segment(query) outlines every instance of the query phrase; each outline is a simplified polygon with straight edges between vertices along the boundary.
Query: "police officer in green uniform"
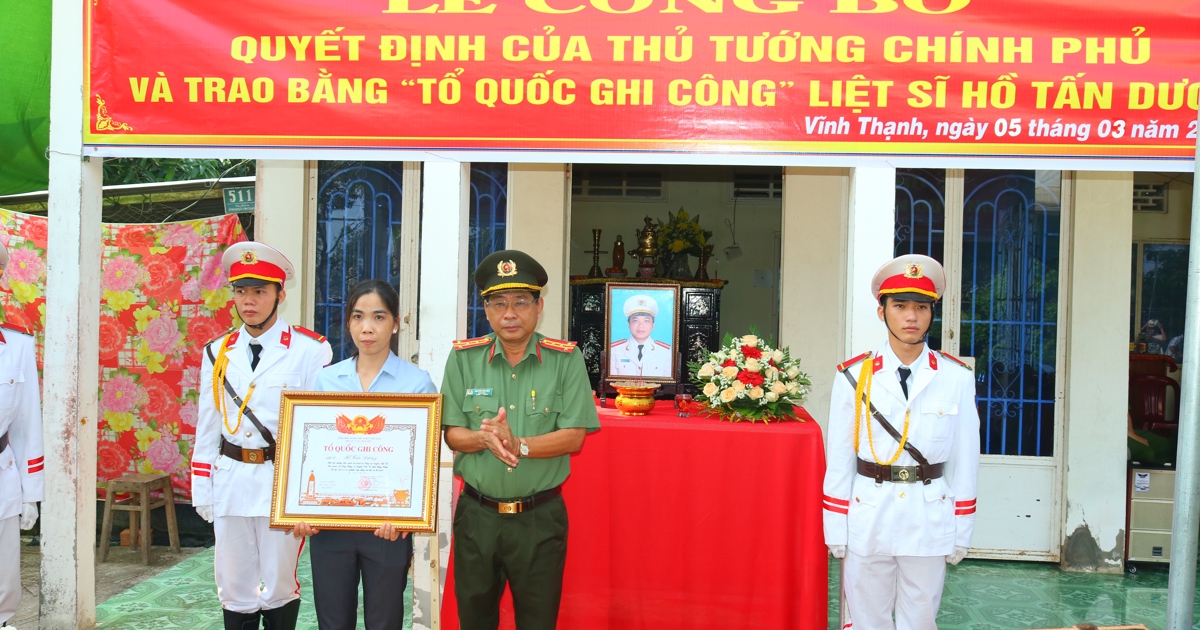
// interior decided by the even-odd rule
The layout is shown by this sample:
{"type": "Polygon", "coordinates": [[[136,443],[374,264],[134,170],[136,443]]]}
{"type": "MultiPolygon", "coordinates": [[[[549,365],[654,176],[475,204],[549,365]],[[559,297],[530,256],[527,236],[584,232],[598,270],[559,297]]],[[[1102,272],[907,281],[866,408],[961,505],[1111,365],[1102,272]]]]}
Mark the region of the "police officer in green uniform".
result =
{"type": "Polygon", "coordinates": [[[443,378],[445,441],[456,453],[454,471],[466,482],[453,519],[455,588],[461,627],[465,630],[495,630],[499,623],[499,604],[506,580],[513,595],[518,630],[555,629],[567,548],[568,518],[560,487],[569,474],[570,454],[580,451],[586,433],[600,428],[582,355],[572,343],[547,338],[534,331],[544,306],[539,294],[549,278],[542,266],[524,252],[504,249],[483,259],[473,277],[485,302],[486,316],[494,332],[479,338],[455,342],[443,378]]]}

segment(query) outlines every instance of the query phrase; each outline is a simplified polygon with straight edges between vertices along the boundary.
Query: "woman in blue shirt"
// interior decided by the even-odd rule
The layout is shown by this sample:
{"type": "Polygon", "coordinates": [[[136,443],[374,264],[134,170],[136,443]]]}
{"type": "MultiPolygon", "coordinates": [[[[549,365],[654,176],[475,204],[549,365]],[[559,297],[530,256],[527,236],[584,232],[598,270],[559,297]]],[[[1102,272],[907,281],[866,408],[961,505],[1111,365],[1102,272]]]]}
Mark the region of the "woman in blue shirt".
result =
{"type": "MultiPolygon", "coordinates": [[[[312,568],[314,601],[320,630],[354,630],[357,624],[358,586],[361,574],[364,599],[364,622],[367,630],[400,630],[404,615],[404,593],[412,552],[412,542],[407,532],[399,532],[389,523],[372,532],[330,530],[317,537],[318,530],[302,522],[292,531],[295,536],[311,536],[310,555],[312,568]]],[[[399,319],[398,294],[389,284],[378,280],[368,280],[356,285],[346,301],[345,316],[346,327],[355,344],[355,352],[351,357],[321,370],[316,378],[316,390],[339,392],[438,393],[428,373],[397,356],[399,319]]]]}

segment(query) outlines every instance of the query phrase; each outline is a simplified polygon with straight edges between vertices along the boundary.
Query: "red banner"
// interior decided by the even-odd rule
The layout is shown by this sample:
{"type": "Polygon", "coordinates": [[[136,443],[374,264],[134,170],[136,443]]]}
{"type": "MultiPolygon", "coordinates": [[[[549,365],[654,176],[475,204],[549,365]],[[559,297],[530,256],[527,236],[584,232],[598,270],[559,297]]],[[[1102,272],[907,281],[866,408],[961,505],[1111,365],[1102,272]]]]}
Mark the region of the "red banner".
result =
{"type": "Polygon", "coordinates": [[[962,156],[1190,160],[1196,143],[1196,116],[1200,85],[1200,1],[1131,2],[1112,0],[470,0],[250,0],[207,2],[176,0],[98,0],[88,4],[87,144],[93,147],[289,147],[475,150],[629,151],[667,153],[962,156]]]}

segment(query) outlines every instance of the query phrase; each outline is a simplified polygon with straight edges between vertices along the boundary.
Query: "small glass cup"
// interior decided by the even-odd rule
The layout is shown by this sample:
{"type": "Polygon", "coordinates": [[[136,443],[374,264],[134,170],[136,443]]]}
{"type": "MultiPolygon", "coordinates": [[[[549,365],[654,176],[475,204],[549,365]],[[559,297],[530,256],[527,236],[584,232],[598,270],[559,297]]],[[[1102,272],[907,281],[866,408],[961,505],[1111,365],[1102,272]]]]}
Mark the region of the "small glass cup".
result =
{"type": "Polygon", "coordinates": [[[684,393],[675,395],[675,406],[677,410],[677,417],[691,417],[691,412],[690,414],[692,403],[693,395],[684,393]]]}

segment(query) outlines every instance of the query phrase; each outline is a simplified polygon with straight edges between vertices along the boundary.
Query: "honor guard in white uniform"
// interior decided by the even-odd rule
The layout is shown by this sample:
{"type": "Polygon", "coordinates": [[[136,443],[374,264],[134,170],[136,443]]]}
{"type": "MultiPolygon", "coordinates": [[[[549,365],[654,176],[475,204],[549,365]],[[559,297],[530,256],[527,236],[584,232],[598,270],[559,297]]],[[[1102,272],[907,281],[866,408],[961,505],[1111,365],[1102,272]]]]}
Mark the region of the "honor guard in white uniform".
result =
{"type": "MultiPolygon", "coordinates": [[[[32,529],[38,517],[37,501],[43,501],[44,485],[43,439],[35,341],[28,330],[3,322],[0,326],[0,627],[16,614],[21,595],[19,530],[32,529]]],[[[9,256],[4,246],[0,244],[0,274],[7,267],[9,256]]]]}
{"type": "Polygon", "coordinates": [[[662,377],[671,378],[672,349],[670,344],[653,339],[652,335],[658,312],[657,302],[651,297],[643,294],[636,294],[627,299],[624,305],[624,312],[632,336],[611,343],[609,354],[609,374],[623,376],[662,377]]]}
{"type": "Polygon", "coordinates": [[[879,301],[878,314],[888,328],[888,340],[882,346],[839,365],[832,394],[828,431],[823,520],[825,540],[833,556],[842,558],[846,605],[854,630],[927,630],[935,628],[947,563],[956,564],[968,553],[973,529],[980,450],[979,423],[972,370],[956,357],[930,349],[925,342],[933,317],[932,309],[946,284],[942,265],[927,256],[905,255],[886,263],[874,276],[873,293],[879,301]]]}
{"type": "Polygon", "coordinates": [[[233,299],[243,326],[208,343],[203,354],[198,424],[192,462],[192,500],[198,514],[215,524],[215,577],[226,630],[252,630],[259,627],[259,618],[267,630],[295,629],[301,594],[295,570],[304,542],[283,531],[268,529],[281,392],[288,390],[313,390],[317,372],[331,361],[332,351],[324,336],[287,323],[276,313],[285,296],[284,285],[293,275],[292,265],[280,252],[262,243],[246,242],[228,247],[221,260],[233,288],[233,299]]]}

